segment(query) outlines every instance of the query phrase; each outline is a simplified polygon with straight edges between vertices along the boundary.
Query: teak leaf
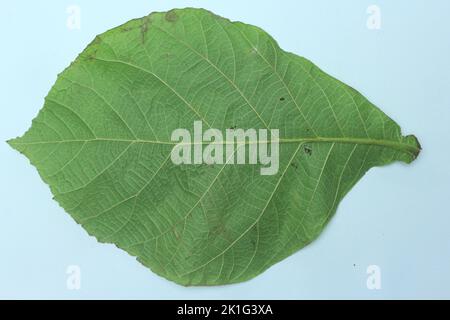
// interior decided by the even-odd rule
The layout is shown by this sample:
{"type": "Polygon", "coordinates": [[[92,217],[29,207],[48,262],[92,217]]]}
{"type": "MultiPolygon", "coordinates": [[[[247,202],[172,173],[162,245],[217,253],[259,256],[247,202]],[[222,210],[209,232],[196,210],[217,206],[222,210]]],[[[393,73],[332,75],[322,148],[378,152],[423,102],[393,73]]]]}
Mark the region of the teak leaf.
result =
{"type": "Polygon", "coordinates": [[[414,136],[402,136],[399,126],[354,89],[326,74],[305,58],[283,51],[267,33],[255,26],[230,21],[205,10],[188,8],[155,13],[128,22],[98,36],[58,78],[45,100],[44,106],[30,128],[22,137],[9,141],[10,145],[28,157],[43,179],[50,187],[56,201],[90,234],[102,242],[115,244],[159,275],[182,285],[220,285],[248,280],[312,242],[322,231],[344,196],[371,167],[385,165],[394,161],[412,162],[417,156],[421,147],[414,136]],[[177,127],[192,130],[194,121],[201,121],[205,129],[216,128],[222,131],[238,128],[279,129],[279,170],[273,175],[260,175],[260,166],[224,164],[174,164],[170,156],[174,146],[170,135],[177,127]]]}

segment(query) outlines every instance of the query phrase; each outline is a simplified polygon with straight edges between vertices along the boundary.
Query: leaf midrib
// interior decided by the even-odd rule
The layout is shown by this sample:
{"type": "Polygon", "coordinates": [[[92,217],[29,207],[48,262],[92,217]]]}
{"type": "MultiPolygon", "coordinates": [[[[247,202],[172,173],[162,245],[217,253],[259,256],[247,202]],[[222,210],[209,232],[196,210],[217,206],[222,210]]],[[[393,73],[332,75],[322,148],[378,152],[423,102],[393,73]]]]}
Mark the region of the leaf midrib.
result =
{"type": "Polygon", "coordinates": [[[305,137],[301,138],[284,138],[276,140],[250,141],[233,141],[211,142],[196,142],[184,143],[169,141],[150,140],[140,139],[122,139],[108,138],[82,139],[61,140],[49,141],[25,142],[20,142],[8,141],[8,144],[20,146],[47,144],[62,143],[84,143],[100,141],[111,142],[141,143],[165,145],[200,145],[223,144],[227,145],[232,144],[243,144],[247,145],[261,143],[267,143],[278,142],[279,144],[296,143],[302,144],[305,143],[337,143],[348,144],[371,145],[389,148],[412,154],[416,154],[420,151],[418,147],[405,143],[399,141],[382,139],[361,138],[345,137],[305,137]]]}

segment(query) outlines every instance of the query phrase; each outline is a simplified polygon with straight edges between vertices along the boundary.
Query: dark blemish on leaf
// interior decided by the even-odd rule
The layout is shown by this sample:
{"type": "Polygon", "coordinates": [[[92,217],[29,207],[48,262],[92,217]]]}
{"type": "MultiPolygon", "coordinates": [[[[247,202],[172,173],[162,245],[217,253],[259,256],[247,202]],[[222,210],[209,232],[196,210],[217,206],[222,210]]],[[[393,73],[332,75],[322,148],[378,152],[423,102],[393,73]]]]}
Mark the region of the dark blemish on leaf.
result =
{"type": "Polygon", "coordinates": [[[174,22],[178,20],[178,16],[175,11],[171,10],[166,13],[165,18],[168,22],[174,22]]]}
{"type": "Polygon", "coordinates": [[[98,50],[97,48],[93,48],[95,49],[91,49],[93,50],[87,54],[86,59],[86,60],[91,61],[95,60],[96,59],[96,55],[98,50]]]}
{"type": "Polygon", "coordinates": [[[93,43],[95,44],[99,44],[102,43],[103,40],[102,39],[100,36],[96,36],[94,39],[93,43]]]}
{"type": "Polygon", "coordinates": [[[283,101],[285,101],[285,99],[286,98],[282,97],[278,100],[283,101]]]}
{"type": "Polygon", "coordinates": [[[144,44],[145,42],[146,34],[148,31],[150,22],[150,18],[151,17],[147,16],[143,18],[143,21],[141,25],[141,43],[144,44]]]}
{"type": "MultiPolygon", "coordinates": [[[[103,40],[100,36],[96,36],[87,47],[81,58],[84,60],[89,61],[95,60],[99,45],[103,42],[103,40]]],[[[72,62],[71,65],[72,67],[72,64],[75,62],[72,62]]]]}
{"type": "Polygon", "coordinates": [[[305,154],[306,154],[310,156],[312,155],[312,148],[310,146],[306,145],[303,147],[305,154]]]}
{"type": "Polygon", "coordinates": [[[291,166],[296,169],[298,169],[298,165],[294,163],[291,163],[291,166]]]}
{"type": "Polygon", "coordinates": [[[232,130],[235,130],[237,127],[238,126],[234,125],[228,129],[232,130]]]}

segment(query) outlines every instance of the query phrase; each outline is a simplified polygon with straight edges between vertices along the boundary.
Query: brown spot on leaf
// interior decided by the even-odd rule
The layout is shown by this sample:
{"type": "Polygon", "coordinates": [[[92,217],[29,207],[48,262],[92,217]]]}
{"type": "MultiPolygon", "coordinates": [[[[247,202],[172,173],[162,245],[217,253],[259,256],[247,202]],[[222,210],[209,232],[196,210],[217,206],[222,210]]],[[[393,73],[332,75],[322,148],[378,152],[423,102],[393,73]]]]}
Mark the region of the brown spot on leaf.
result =
{"type": "Polygon", "coordinates": [[[303,147],[305,154],[306,154],[310,156],[312,155],[312,147],[308,145],[306,145],[303,147]]]}
{"type": "Polygon", "coordinates": [[[178,16],[174,10],[171,10],[166,13],[165,18],[168,22],[174,22],[178,20],[178,16]]]}
{"type": "Polygon", "coordinates": [[[141,41],[143,45],[145,42],[146,34],[148,31],[150,22],[150,18],[151,17],[147,16],[143,18],[143,21],[141,25],[141,41]]]}

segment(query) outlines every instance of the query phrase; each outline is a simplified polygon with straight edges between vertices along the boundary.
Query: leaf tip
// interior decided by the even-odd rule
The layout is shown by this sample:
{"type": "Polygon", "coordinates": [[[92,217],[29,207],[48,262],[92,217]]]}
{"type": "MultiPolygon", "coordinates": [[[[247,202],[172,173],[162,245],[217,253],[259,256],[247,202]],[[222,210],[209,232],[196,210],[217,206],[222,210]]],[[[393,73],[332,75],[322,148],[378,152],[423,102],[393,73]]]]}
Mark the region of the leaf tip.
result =
{"type": "Polygon", "coordinates": [[[21,137],[16,137],[18,138],[13,138],[5,141],[11,148],[21,153],[23,153],[22,147],[21,149],[20,146],[21,146],[20,143],[21,137]]]}
{"type": "Polygon", "coordinates": [[[407,162],[410,163],[416,159],[419,155],[422,149],[422,147],[419,141],[415,135],[408,135],[404,137],[404,140],[407,145],[409,145],[410,154],[412,155],[410,161],[407,162]]]}
{"type": "Polygon", "coordinates": [[[10,147],[15,149],[15,141],[18,139],[16,138],[12,139],[6,140],[6,142],[10,147]]]}

